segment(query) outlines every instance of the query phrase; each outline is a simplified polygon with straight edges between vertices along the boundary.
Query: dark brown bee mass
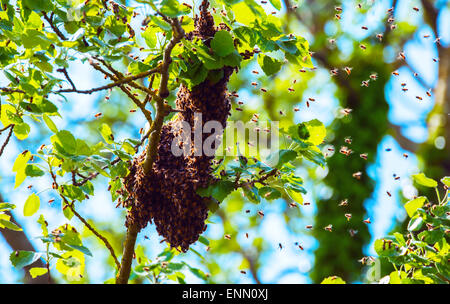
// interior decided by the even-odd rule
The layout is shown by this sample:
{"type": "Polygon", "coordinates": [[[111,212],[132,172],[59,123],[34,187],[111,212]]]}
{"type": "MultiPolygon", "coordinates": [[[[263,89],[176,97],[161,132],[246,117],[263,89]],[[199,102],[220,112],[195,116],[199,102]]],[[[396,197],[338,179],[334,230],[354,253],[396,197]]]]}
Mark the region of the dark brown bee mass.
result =
{"type": "MultiPolygon", "coordinates": [[[[212,156],[174,156],[171,151],[172,140],[178,135],[176,125],[184,120],[190,124],[192,133],[194,131],[194,113],[202,112],[202,125],[211,120],[219,121],[225,129],[227,119],[230,113],[231,106],[226,93],[228,80],[233,71],[231,67],[223,67],[224,75],[222,79],[214,84],[207,80],[190,90],[186,86],[181,85],[177,94],[176,103],[177,109],[181,111],[176,118],[163,126],[158,151],[158,155],[153,165],[153,170],[148,176],[144,175],[142,164],[145,158],[145,151],[133,161],[129,174],[123,181],[130,198],[125,205],[132,206],[127,215],[126,224],[127,228],[133,223],[137,223],[140,230],[146,226],[148,222],[155,223],[158,233],[173,247],[187,251],[190,245],[198,240],[199,235],[206,229],[205,221],[208,215],[207,198],[200,197],[195,190],[200,187],[205,187],[216,180],[211,173],[211,166],[212,156]]],[[[186,35],[188,39],[199,38],[203,40],[214,36],[216,30],[212,16],[207,10],[208,4],[205,0],[201,6],[200,17],[195,20],[196,30],[186,35]]],[[[204,139],[211,134],[203,134],[204,139]]],[[[208,44],[210,38],[204,42],[208,44]]],[[[192,144],[194,139],[192,134],[192,144]]]]}

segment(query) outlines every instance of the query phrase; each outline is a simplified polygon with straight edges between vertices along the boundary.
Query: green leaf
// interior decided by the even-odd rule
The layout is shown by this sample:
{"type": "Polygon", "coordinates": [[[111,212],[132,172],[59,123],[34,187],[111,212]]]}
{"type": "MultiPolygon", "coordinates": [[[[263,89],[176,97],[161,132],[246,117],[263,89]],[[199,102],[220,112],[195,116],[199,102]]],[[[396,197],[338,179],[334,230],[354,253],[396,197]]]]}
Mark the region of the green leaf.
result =
{"type": "Polygon", "coordinates": [[[48,128],[54,133],[57,133],[58,131],[58,130],[56,126],[49,116],[45,114],[43,115],[43,119],[48,128]]]}
{"type": "Polygon", "coordinates": [[[31,216],[38,211],[40,204],[40,197],[33,193],[27,199],[24,206],[23,215],[26,216],[31,216]]]}
{"type": "Polygon", "coordinates": [[[404,206],[410,218],[411,217],[415,214],[415,213],[417,209],[422,207],[427,199],[425,196],[421,196],[407,202],[404,206]]]}
{"type": "Polygon", "coordinates": [[[320,283],[323,284],[346,284],[346,282],[341,278],[337,276],[331,276],[326,278],[320,283]]]}
{"type": "Polygon", "coordinates": [[[422,227],[423,223],[423,218],[418,214],[411,218],[411,219],[408,224],[408,228],[407,226],[408,231],[416,231],[420,229],[422,227]]]}
{"type": "Polygon", "coordinates": [[[280,149],[282,150],[276,151],[268,157],[267,162],[270,165],[274,167],[279,169],[280,168],[286,163],[295,159],[298,155],[296,151],[292,150],[284,149],[280,149]]]}
{"type": "Polygon", "coordinates": [[[3,202],[4,203],[0,203],[0,211],[15,209],[16,206],[14,204],[3,202]]]}
{"type": "Polygon", "coordinates": [[[110,128],[107,124],[103,123],[99,129],[100,132],[102,136],[108,144],[113,144],[114,142],[114,138],[112,132],[110,128]]]}
{"type": "Polygon", "coordinates": [[[27,151],[24,153],[19,154],[15,161],[13,165],[12,171],[14,172],[18,172],[19,171],[24,170],[27,163],[31,157],[31,153],[28,151],[27,151]]]}
{"type": "Polygon", "coordinates": [[[269,0],[270,2],[273,6],[275,8],[278,10],[282,9],[281,8],[281,1],[279,0],[269,0]]]}
{"type": "Polygon", "coordinates": [[[257,59],[258,63],[266,75],[269,76],[279,72],[283,64],[282,62],[275,59],[269,56],[263,54],[259,54],[257,59]]]}
{"type": "Polygon", "coordinates": [[[53,145],[56,150],[61,153],[66,154],[75,155],[77,151],[77,145],[75,137],[68,131],[66,130],[63,130],[59,131],[54,135],[50,138],[53,145]]]}
{"type": "Polygon", "coordinates": [[[29,125],[28,124],[23,122],[24,123],[16,124],[14,127],[14,133],[16,137],[20,140],[26,139],[27,138],[30,131],[31,130],[29,125]]]}
{"type": "Polygon", "coordinates": [[[161,5],[160,12],[167,16],[174,18],[179,16],[188,14],[190,11],[190,9],[184,5],[180,5],[177,0],[163,0],[161,1],[161,5]]]}
{"type": "Polygon", "coordinates": [[[39,267],[34,267],[29,270],[29,272],[30,274],[33,279],[39,276],[46,274],[48,271],[48,269],[47,268],[39,267]]]}
{"type": "Polygon", "coordinates": [[[0,214],[0,224],[0,228],[7,228],[14,231],[22,231],[22,227],[21,229],[19,226],[12,222],[3,218],[1,218],[2,215],[4,215],[4,214],[0,214]]]}
{"type": "Polygon", "coordinates": [[[436,181],[430,178],[426,177],[424,173],[417,173],[419,174],[412,175],[413,180],[418,184],[426,187],[430,187],[433,188],[438,186],[436,185],[438,185],[436,181]]]}
{"type": "Polygon", "coordinates": [[[93,256],[89,249],[88,248],[84,246],[76,245],[67,244],[67,246],[68,246],[81,252],[92,257],[93,256]]]}
{"type": "Polygon", "coordinates": [[[10,254],[10,258],[9,258],[13,266],[17,268],[22,268],[33,263],[39,259],[42,255],[42,253],[35,252],[29,251],[15,251],[10,254]]]}
{"type": "Polygon", "coordinates": [[[450,187],[450,176],[445,176],[447,177],[442,178],[440,181],[445,185],[448,187],[450,187]]]}
{"type": "Polygon", "coordinates": [[[43,11],[48,12],[53,10],[54,8],[53,4],[51,0],[22,0],[22,5],[26,8],[27,8],[38,11],[43,11]]]}
{"type": "Polygon", "coordinates": [[[261,198],[258,193],[258,189],[254,186],[251,187],[247,185],[243,187],[242,188],[242,189],[246,198],[251,202],[256,204],[260,203],[261,199],[261,198]]]}
{"type": "Polygon", "coordinates": [[[207,239],[203,236],[199,236],[199,242],[207,246],[209,246],[210,243],[208,239],[207,239]]]}
{"type": "Polygon", "coordinates": [[[268,200],[272,200],[277,199],[281,197],[281,192],[276,189],[271,187],[265,186],[258,189],[258,194],[262,197],[268,200]]]}
{"type": "Polygon", "coordinates": [[[221,31],[216,32],[211,42],[211,47],[214,51],[215,53],[221,57],[224,57],[230,55],[235,50],[234,45],[233,39],[231,35],[228,31],[223,30],[219,30],[221,31]]]}
{"type": "Polygon", "coordinates": [[[306,140],[306,141],[311,143],[315,145],[320,145],[323,141],[326,135],[326,129],[322,122],[316,119],[314,119],[304,123],[310,135],[306,140]]]}
{"type": "Polygon", "coordinates": [[[201,188],[197,189],[196,193],[203,197],[210,197],[210,196],[216,199],[217,201],[222,202],[234,189],[234,183],[230,181],[222,180],[220,180],[215,183],[210,185],[206,188],[201,188]]]}
{"type": "Polygon", "coordinates": [[[30,164],[28,164],[25,168],[25,174],[30,177],[39,177],[44,175],[46,173],[38,167],[38,166],[30,164]]]}

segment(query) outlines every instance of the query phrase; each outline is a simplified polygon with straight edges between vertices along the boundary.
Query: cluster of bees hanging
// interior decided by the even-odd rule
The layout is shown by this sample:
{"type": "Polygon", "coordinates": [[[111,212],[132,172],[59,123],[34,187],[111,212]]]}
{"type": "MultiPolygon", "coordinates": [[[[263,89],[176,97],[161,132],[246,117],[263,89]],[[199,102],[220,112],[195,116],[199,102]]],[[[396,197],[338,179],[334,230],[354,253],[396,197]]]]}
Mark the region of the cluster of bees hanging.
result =
{"type": "MultiPolygon", "coordinates": [[[[126,226],[136,223],[141,230],[149,223],[154,222],[158,233],[174,248],[180,249],[184,252],[188,250],[190,245],[197,241],[200,234],[204,232],[207,227],[205,221],[208,215],[207,205],[209,198],[200,197],[195,191],[200,187],[206,187],[215,181],[211,165],[213,156],[194,156],[194,147],[191,147],[191,154],[186,156],[174,156],[171,150],[173,139],[181,134],[182,130],[177,126],[184,121],[189,123],[193,133],[195,128],[194,113],[202,112],[202,124],[212,120],[220,122],[225,130],[227,118],[230,114],[231,106],[227,91],[227,85],[230,75],[234,72],[232,67],[223,67],[224,77],[213,85],[207,80],[190,90],[186,86],[181,85],[176,97],[176,106],[179,112],[177,117],[163,126],[157,156],[150,174],[144,174],[142,165],[146,155],[145,151],[132,162],[130,173],[124,180],[124,186],[129,195],[128,199],[124,201],[123,205],[130,208],[127,215],[126,226]]],[[[205,0],[200,7],[200,16],[195,18],[195,30],[185,35],[187,39],[201,38],[207,45],[218,29],[214,25],[214,20],[208,10],[209,3],[205,0]]],[[[203,134],[203,141],[209,134],[203,134]]]]}

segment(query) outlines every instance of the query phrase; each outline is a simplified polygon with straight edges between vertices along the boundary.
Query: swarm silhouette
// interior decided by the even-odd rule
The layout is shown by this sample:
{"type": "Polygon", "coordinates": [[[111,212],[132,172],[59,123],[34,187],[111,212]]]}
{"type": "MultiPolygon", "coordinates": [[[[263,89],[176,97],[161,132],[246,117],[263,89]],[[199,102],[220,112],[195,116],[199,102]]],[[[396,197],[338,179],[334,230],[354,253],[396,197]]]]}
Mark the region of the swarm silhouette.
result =
{"type": "MultiPolygon", "coordinates": [[[[202,125],[211,120],[215,120],[221,123],[224,129],[231,109],[230,102],[227,97],[227,84],[233,71],[232,67],[223,67],[224,76],[221,80],[213,84],[207,80],[190,90],[185,85],[181,85],[177,94],[176,103],[177,109],[181,111],[175,120],[171,121],[163,126],[158,151],[158,155],[154,163],[150,174],[145,175],[142,165],[146,155],[145,151],[133,161],[129,174],[124,180],[124,185],[131,198],[126,202],[133,207],[128,212],[125,226],[129,227],[133,223],[137,223],[139,229],[146,227],[147,223],[155,223],[158,232],[172,247],[179,248],[183,251],[187,251],[190,245],[198,240],[199,235],[206,229],[205,221],[207,217],[207,198],[200,197],[196,192],[196,188],[208,186],[216,180],[211,173],[211,163],[213,156],[196,156],[192,154],[187,156],[174,156],[171,151],[171,145],[174,138],[181,132],[176,126],[183,121],[188,122],[194,132],[194,113],[202,112],[202,125]]],[[[215,28],[213,17],[207,10],[209,3],[205,1],[201,4],[200,17],[195,18],[195,30],[186,35],[187,39],[201,38],[207,45],[210,39],[219,28],[215,28]]],[[[203,133],[203,140],[209,135],[203,133]]]]}

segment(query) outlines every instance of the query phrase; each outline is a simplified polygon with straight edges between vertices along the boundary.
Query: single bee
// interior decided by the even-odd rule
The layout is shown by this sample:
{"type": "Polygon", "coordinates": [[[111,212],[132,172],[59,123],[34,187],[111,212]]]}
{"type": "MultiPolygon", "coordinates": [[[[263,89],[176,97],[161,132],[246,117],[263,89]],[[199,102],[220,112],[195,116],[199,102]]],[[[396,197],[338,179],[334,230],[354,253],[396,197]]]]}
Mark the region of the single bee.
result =
{"type": "Polygon", "coordinates": [[[362,175],[362,173],[363,172],[359,171],[352,174],[352,176],[358,180],[360,180],[362,175]]]}
{"type": "Polygon", "coordinates": [[[259,85],[255,82],[251,82],[251,85],[255,86],[259,85]]]}
{"type": "Polygon", "coordinates": [[[389,152],[393,149],[389,148],[386,148],[385,151],[387,152],[389,152]]]}
{"type": "Polygon", "coordinates": [[[245,233],[247,240],[248,238],[248,233],[245,233]]]}
{"type": "Polygon", "coordinates": [[[369,76],[371,80],[375,80],[373,81],[377,80],[378,76],[376,73],[374,73],[369,76]]]}
{"type": "Polygon", "coordinates": [[[98,113],[94,115],[95,117],[96,118],[101,117],[99,116],[103,116],[102,115],[101,111],[100,113],[98,113]]]}
{"type": "Polygon", "coordinates": [[[51,199],[47,202],[50,204],[54,202],[55,200],[56,199],[51,199]]]}
{"type": "Polygon", "coordinates": [[[304,204],[305,206],[309,206],[310,204],[310,202],[305,202],[304,204]]]}
{"type": "Polygon", "coordinates": [[[341,18],[340,14],[335,14],[335,18],[339,20],[341,19],[341,18]]]}
{"type": "Polygon", "coordinates": [[[30,189],[34,186],[32,185],[30,185],[26,187],[29,189],[30,189]]]}
{"type": "Polygon", "coordinates": [[[365,219],[367,220],[363,220],[364,223],[371,224],[370,218],[365,219]]]}
{"type": "Polygon", "coordinates": [[[331,45],[335,44],[336,40],[332,38],[333,39],[330,39],[328,40],[330,44],[333,44],[331,45]]]}
{"type": "Polygon", "coordinates": [[[395,71],[394,72],[393,70],[392,75],[399,76],[399,74],[397,70],[395,71]]]}
{"type": "Polygon", "coordinates": [[[369,80],[365,80],[361,82],[361,86],[363,86],[368,87],[369,85],[369,80]]]}
{"type": "Polygon", "coordinates": [[[324,230],[331,232],[332,232],[332,224],[327,225],[329,226],[324,227],[324,230]]]}
{"type": "Polygon", "coordinates": [[[330,70],[331,76],[334,76],[338,74],[338,69],[335,68],[335,69],[330,70]]]}
{"type": "Polygon", "coordinates": [[[364,44],[360,44],[359,46],[362,50],[366,50],[366,46],[364,44]]]}
{"type": "Polygon", "coordinates": [[[422,101],[424,99],[422,97],[418,96],[416,96],[416,100],[417,99],[422,101]]]}
{"type": "Polygon", "coordinates": [[[312,225],[308,225],[304,227],[307,229],[311,229],[314,227],[312,225]]]}
{"type": "Polygon", "coordinates": [[[431,36],[427,34],[427,35],[422,36],[425,38],[429,38],[431,36]]]}
{"type": "Polygon", "coordinates": [[[408,89],[406,88],[402,88],[403,93],[404,92],[408,91],[408,89]]]}
{"type": "Polygon", "coordinates": [[[380,42],[381,42],[383,38],[383,34],[381,33],[380,33],[376,35],[376,38],[378,38],[380,42]]]}
{"type": "Polygon", "coordinates": [[[404,52],[401,52],[400,51],[399,56],[398,58],[402,58],[401,59],[405,60],[406,56],[405,58],[404,52]]]}
{"type": "Polygon", "coordinates": [[[417,7],[413,7],[413,11],[414,10],[417,12],[419,12],[419,8],[417,7]]]}
{"type": "Polygon", "coordinates": [[[238,107],[236,107],[235,110],[239,111],[243,111],[243,109],[238,107]]]}
{"type": "Polygon", "coordinates": [[[360,154],[360,157],[365,160],[367,160],[368,156],[367,153],[362,153],[364,154],[360,154]]]}
{"type": "Polygon", "coordinates": [[[433,58],[432,60],[435,62],[439,62],[440,61],[439,58],[433,58]]]}
{"type": "Polygon", "coordinates": [[[431,89],[429,89],[426,93],[428,97],[431,97],[431,89]]]}
{"type": "Polygon", "coordinates": [[[252,73],[257,74],[259,74],[259,72],[255,70],[253,70],[252,73]]]}
{"type": "Polygon", "coordinates": [[[340,7],[335,7],[335,9],[336,11],[341,12],[342,10],[342,8],[340,7]]]}
{"type": "Polygon", "coordinates": [[[246,271],[242,270],[239,272],[242,274],[246,274],[246,271]]]}
{"type": "Polygon", "coordinates": [[[391,193],[388,191],[386,191],[387,195],[390,197],[392,197],[391,193]]]}
{"type": "Polygon", "coordinates": [[[260,88],[261,91],[265,93],[266,91],[267,93],[267,89],[263,88],[260,88]]]}
{"type": "Polygon", "coordinates": [[[408,158],[408,154],[406,152],[405,154],[404,152],[403,157],[408,158]]]}
{"type": "Polygon", "coordinates": [[[300,69],[299,72],[304,73],[307,71],[304,69],[300,69]]]}
{"type": "Polygon", "coordinates": [[[351,73],[352,68],[350,67],[344,67],[344,70],[349,76],[351,73]]]}
{"type": "Polygon", "coordinates": [[[352,216],[352,214],[348,213],[346,213],[345,216],[346,217],[349,222],[352,216]]]}
{"type": "Polygon", "coordinates": [[[289,93],[290,92],[294,92],[296,90],[292,88],[288,88],[289,93]]]}
{"type": "Polygon", "coordinates": [[[282,250],[283,248],[282,244],[280,242],[279,244],[279,249],[282,250]]]}
{"type": "Polygon", "coordinates": [[[135,113],[136,111],[136,109],[130,109],[129,113],[130,112],[131,113],[135,113]]]}
{"type": "Polygon", "coordinates": [[[393,30],[397,28],[397,25],[396,24],[392,24],[390,27],[391,30],[393,30]]]}
{"type": "Polygon", "coordinates": [[[344,109],[343,110],[342,108],[341,113],[345,116],[349,115],[352,111],[352,109],[346,108],[344,109]]]}
{"type": "Polygon", "coordinates": [[[300,109],[297,107],[295,107],[294,110],[296,112],[298,112],[300,109]]]}
{"type": "Polygon", "coordinates": [[[259,211],[257,212],[261,219],[262,218],[264,217],[264,215],[263,211],[259,211]]]}
{"type": "Polygon", "coordinates": [[[289,205],[291,208],[295,208],[299,206],[294,202],[290,202],[292,203],[289,203],[289,205]]]}
{"type": "Polygon", "coordinates": [[[368,27],[364,26],[360,27],[364,30],[368,30],[368,27]]]}
{"type": "Polygon", "coordinates": [[[227,234],[225,234],[224,237],[225,239],[230,240],[231,240],[231,235],[227,234]]]}
{"type": "Polygon", "coordinates": [[[349,232],[352,238],[353,237],[356,235],[358,231],[357,230],[349,229],[349,232]]]}
{"type": "Polygon", "coordinates": [[[351,137],[347,137],[343,140],[348,144],[351,144],[352,142],[352,141],[351,137]]]}

